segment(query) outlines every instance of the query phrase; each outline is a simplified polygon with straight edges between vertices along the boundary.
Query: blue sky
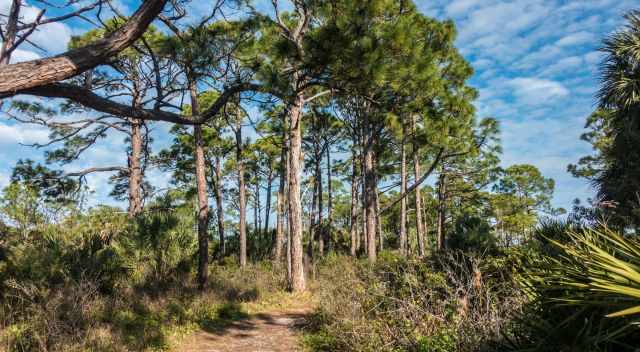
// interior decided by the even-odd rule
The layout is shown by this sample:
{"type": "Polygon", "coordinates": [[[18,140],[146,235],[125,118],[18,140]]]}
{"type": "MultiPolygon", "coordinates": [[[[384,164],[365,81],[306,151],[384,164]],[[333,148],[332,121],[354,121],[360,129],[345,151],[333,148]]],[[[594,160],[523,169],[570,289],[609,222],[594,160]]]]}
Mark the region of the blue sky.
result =
{"type": "MultiPolygon", "coordinates": [[[[480,117],[493,116],[501,122],[504,153],[502,157],[505,166],[517,163],[530,163],[537,166],[545,175],[556,179],[555,205],[569,208],[574,198],[588,199],[593,193],[584,181],[576,179],[566,172],[567,164],[590,152],[589,146],[579,140],[586,116],[595,108],[594,94],[598,86],[597,69],[601,56],[597,49],[602,39],[622,24],[622,15],[639,3],[629,0],[509,0],[422,0],[415,2],[424,13],[442,19],[448,18],[455,20],[458,30],[457,46],[476,70],[470,84],[479,90],[480,96],[476,104],[480,117]]],[[[46,141],[47,131],[31,126],[17,125],[0,116],[0,187],[6,185],[12,167],[19,158],[41,159],[42,152],[19,144],[46,141]]],[[[86,24],[75,21],[63,24],[50,24],[43,27],[32,39],[49,53],[45,53],[32,47],[25,47],[15,53],[14,60],[25,60],[63,51],[72,34],[79,34],[88,28],[86,24]]],[[[66,167],[69,171],[95,165],[118,165],[123,162],[123,136],[113,136],[92,149],[76,163],[66,167]]],[[[112,203],[106,196],[112,187],[107,182],[107,174],[88,177],[89,185],[96,190],[96,199],[112,203]]],[[[169,126],[165,124],[156,124],[156,149],[169,142],[166,132],[169,126]]],[[[168,176],[153,171],[150,175],[151,182],[160,185],[166,184],[168,176]]],[[[136,8],[137,2],[121,1],[118,6],[126,13],[136,8]]],[[[6,14],[11,0],[0,0],[0,13],[6,14]]],[[[38,11],[35,6],[24,13],[33,18],[38,11]]],[[[207,1],[194,1],[193,6],[199,8],[206,6],[207,1]]],[[[38,5],[32,0],[27,4],[38,5]]]]}

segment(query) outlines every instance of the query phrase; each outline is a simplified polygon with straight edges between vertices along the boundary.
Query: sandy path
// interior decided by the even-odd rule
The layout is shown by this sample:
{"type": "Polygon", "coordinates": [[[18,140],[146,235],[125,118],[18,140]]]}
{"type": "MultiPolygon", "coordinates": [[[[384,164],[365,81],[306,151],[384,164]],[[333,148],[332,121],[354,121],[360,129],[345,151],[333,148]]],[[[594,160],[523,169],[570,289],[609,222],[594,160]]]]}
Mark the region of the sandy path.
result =
{"type": "Polygon", "coordinates": [[[302,324],[309,313],[308,309],[300,310],[274,311],[252,315],[248,319],[233,322],[222,328],[211,331],[199,331],[186,338],[176,351],[208,352],[224,352],[228,351],[249,352],[280,352],[301,351],[298,327],[302,324]]]}

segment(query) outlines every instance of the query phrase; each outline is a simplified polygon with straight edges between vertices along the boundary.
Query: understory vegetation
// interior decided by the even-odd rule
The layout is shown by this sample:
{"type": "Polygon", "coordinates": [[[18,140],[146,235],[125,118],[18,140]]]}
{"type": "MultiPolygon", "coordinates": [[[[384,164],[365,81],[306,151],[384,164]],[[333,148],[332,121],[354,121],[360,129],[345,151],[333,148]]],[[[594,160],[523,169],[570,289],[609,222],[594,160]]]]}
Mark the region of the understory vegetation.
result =
{"type": "Polygon", "coordinates": [[[269,297],[276,302],[286,287],[283,272],[272,270],[270,262],[251,264],[241,271],[231,258],[210,268],[211,280],[206,290],[199,290],[193,279],[196,243],[189,222],[191,217],[182,218],[166,215],[156,215],[140,218],[138,222],[131,223],[114,209],[103,208],[56,226],[34,229],[25,236],[11,231],[5,232],[0,247],[0,350],[13,351],[130,351],[169,349],[186,334],[198,329],[214,331],[224,326],[227,321],[243,318],[250,311],[252,302],[269,302],[269,297]]]}

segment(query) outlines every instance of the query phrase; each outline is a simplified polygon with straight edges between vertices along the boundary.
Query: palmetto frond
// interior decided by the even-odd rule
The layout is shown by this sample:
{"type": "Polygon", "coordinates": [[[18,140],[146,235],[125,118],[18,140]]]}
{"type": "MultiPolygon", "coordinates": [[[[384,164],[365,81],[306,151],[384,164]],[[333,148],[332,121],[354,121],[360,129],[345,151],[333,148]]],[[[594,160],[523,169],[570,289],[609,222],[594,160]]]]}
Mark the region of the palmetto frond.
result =
{"type": "Polygon", "coordinates": [[[529,277],[529,284],[539,292],[555,292],[546,297],[552,297],[548,303],[563,305],[577,305],[604,308],[608,317],[629,317],[634,322],[640,321],[640,285],[640,241],[628,238],[609,229],[605,228],[601,230],[592,229],[576,232],[569,231],[567,235],[569,240],[565,242],[551,241],[560,251],[559,255],[544,258],[541,272],[535,271],[529,277]]]}
{"type": "Polygon", "coordinates": [[[601,69],[602,77],[602,85],[598,95],[602,106],[620,109],[626,109],[636,104],[640,103],[640,10],[630,11],[625,17],[627,22],[623,29],[613,34],[604,41],[604,45],[600,50],[606,54],[601,69]]]}

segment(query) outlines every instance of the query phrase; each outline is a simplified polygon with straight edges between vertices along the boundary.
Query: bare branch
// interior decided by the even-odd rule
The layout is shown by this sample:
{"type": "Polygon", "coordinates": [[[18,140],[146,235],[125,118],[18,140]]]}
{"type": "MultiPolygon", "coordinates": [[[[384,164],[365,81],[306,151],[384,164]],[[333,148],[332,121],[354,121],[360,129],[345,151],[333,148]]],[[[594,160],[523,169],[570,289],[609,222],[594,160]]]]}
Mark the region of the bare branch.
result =
{"type": "Polygon", "coordinates": [[[67,173],[62,176],[63,177],[83,177],[91,173],[102,172],[128,171],[128,167],[119,167],[116,166],[112,167],[96,167],[74,172],[67,173]]]}
{"type": "Polygon", "coordinates": [[[79,16],[83,13],[94,9],[104,1],[100,0],[90,5],[77,9],[77,10],[67,14],[55,17],[45,19],[41,21],[36,20],[35,22],[28,24],[24,24],[17,27],[17,30],[24,30],[30,28],[34,25],[43,25],[55,22],[60,22],[68,19],[74,17],[78,17],[82,18],[86,20],[83,16],[79,16]]]}

